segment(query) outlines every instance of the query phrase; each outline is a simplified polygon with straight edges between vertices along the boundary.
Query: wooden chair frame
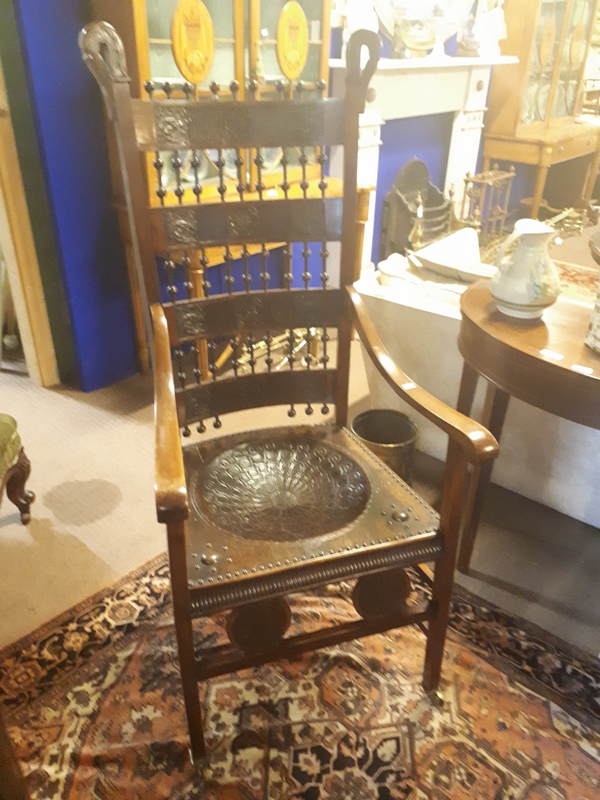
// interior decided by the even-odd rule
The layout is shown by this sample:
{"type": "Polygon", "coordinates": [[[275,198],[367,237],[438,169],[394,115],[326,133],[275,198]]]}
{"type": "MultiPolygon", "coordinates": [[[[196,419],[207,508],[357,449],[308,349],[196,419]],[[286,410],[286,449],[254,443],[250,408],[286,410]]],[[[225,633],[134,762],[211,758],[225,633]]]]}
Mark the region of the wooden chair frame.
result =
{"type": "MultiPolygon", "coordinates": [[[[439,684],[465,490],[470,468],[496,456],[498,444],[488,431],[418,387],[395,364],[376,333],[358,294],[353,290],[362,218],[356,190],[359,115],[364,108],[366,89],[378,61],[380,43],[375,33],[356,33],[347,47],[348,70],[346,99],[322,101],[317,113],[334,122],[319,129],[336,130],[344,145],[344,197],[339,229],[323,227],[313,241],[329,240],[338,235],[342,243],[340,289],[327,290],[338,329],[337,365],[328,401],[335,404],[335,424],[328,429],[336,442],[343,440],[354,457],[382,483],[376,489],[381,496],[423,502],[346,431],[351,330],[356,327],[369,357],[396,394],[450,436],[439,517],[423,503],[421,507],[429,522],[415,523],[420,533],[370,541],[352,538],[383,527],[380,507],[367,507],[354,528],[344,528],[340,549],[323,552],[243,570],[234,562],[229,573],[197,582],[189,578],[189,540],[195,530],[185,462],[196,451],[182,446],[181,435],[187,423],[241,408],[278,404],[285,391],[295,389],[297,375],[278,376],[275,400],[254,391],[263,376],[236,378],[252,389],[252,399],[239,399],[227,385],[219,396],[203,384],[188,391],[184,382],[177,390],[173,376],[172,351],[186,335],[191,342],[198,334],[191,321],[216,317],[222,334],[245,300],[234,295],[191,301],[186,305],[152,303],[151,309],[154,349],[156,444],[155,492],[158,521],[166,524],[175,622],[184,698],[193,761],[204,761],[206,754],[197,682],[222,674],[406,625],[417,624],[427,632],[423,686],[428,693],[435,694],[439,684]],[[284,596],[292,591],[313,588],[342,579],[385,575],[408,566],[416,567],[431,585],[431,601],[412,606],[390,607],[326,629],[263,642],[260,647],[243,647],[236,640],[236,619],[250,619],[261,603],[278,612],[285,608],[284,596]],[[193,618],[232,608],[227,626],[232,643],[198,655],[194,646],[193,618]],[[361,70],[360,55],[365,45],[371,57],[361,70]],[[435,561],[433,574],[420,564],[435,561]]],[[[117,138],[124,168],[132,235],[150,301],[158,298],[153,249],[147,231],[150,223],[133,128],[152,110],[138,109],[135,125],[124,63],[117,36],[111,27],[96,22],[82,33],[81,44],[85,59],[101,85],[109,113],[117,120],[117,138]]],[[[236,219],[235,203],[222,203],[220,210],[206,206],[197,206],[191,224],[201,227],[210,240],[221,210],[236,219]]],[[[257,241],[269,241],[261,214],[275,210],[259,203],[249,203],[257,227],[263,226],[257,241]]],[[[274,291],[261,295],[261,313],[270,316],[272,304],[291,295],[274,291]]],[[[299,303],[310,295],[317,305],[322,301],[313,293],[294,290],[299,303]]],[[[261,123],[255,107],[244,107],[258,127],[261,123]]],[[[309,391],[293,402],[310,402],[313,398],[309,391]]],[[[291,305],[289,328],[298,327],[291,305]]],[[[151,213],[176,216],[177,208],[151,213]]],[[[202,556],[203,563],[212,563],[209,552],[202,556]]],[[[151,124],[141,138],[147,143],[151,124]]],[[[282,240],[294,240],[288,230],[282,240]]],[[[305,426],[307,430],[319,430],[321,426],[305,426]]]]}

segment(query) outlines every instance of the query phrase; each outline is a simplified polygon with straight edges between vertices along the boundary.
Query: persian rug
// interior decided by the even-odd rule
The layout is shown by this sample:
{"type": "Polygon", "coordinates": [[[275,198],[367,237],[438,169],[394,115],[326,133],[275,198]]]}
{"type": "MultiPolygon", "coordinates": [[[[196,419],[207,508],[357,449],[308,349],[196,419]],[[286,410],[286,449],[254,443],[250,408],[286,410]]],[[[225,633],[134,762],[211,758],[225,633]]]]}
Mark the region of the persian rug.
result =
{"type": "MultiPolygon", "coordinates": [[[[177,663],[166,560],[163,555],[114,586],[0,652],[0,699],[7,727],[34,800],[149,800],[199,798],[210,800],[471,800],[594,800],[600,797],[600,668],[543,632],[460,590],[455,596],[444,667],[444,706],[434,707],[420,689],[425,637],[417,628],[406,628],[286,661],[214,679],[201,690],[214,779],[205,786],[188,760],[186,728],[177,663]]],[[[353,607],[343,592],[296,599],[293,626],[306,630],[319,626],[331,616],[353,618],[353,607]]],[[[198,635],[204,644],[216,643],[224,636],[221,618],[199,624],[198,635]]]]}

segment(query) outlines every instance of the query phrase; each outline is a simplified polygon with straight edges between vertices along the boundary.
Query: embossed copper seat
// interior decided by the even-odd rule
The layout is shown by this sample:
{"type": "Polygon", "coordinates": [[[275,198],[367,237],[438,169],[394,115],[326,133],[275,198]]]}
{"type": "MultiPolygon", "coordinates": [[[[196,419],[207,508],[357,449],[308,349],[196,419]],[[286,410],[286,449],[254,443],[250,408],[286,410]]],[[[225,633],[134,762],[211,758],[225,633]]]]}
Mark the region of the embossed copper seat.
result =
{"type": "Polygon", "coordinates": [[[84,58],[101,84],[122,157],[124,199],[130,210],[131,234],[152,311],[156,397],[156,498],[158,519],[166,523],[180,665],[193,759],[203,759],[205,748],[197,681],[404,625],[419,624],[427,633],[423,686],[434,693],[439,683],[467,467],[495,455],[496,443],[486,430],[420,389],[392,362],[351,285],[359,261],[356,177],[359,115],[381,46],[377,35],[362,31],[349,41],[346,99],[324,98],[324,86],[279,86],[279,98],[259,98],[256,84],[249,84],[250,100],[236,83],[225,101],[215,85],[211,97],[192,100],[189,86],[162,99],[152,86],[147,100],[131,100],[121,44],[113,28],[101,23],[90,26],[81,36],[84,58]],[[354,325],[377,369],[399,396],[449,434],[450,443],[439,515],[347,430],[350,341],[354,325]],[[290,618],[287,595],[342,580],[352,580],[356,619],[325,630],[286,636],[290,618]],[[209,419],[218,430],[226,413],[264,406],[285,406],[291,421],[287,426],[204,439],[209,419]],[[215,200],[204,202],[200,178],[194,166],[187,186],[180,177],[170,197],[161,178],[166,157],[179,175],[184,150],[192,167],[201,148],[216,148],[219,171],[215,200]],[[191,620],[225,610],[230,643],[196,652],[191,620]],[[206,267],[208,247],[224,249],[223,293],[211,294],[206,267]],[[431,602],[413,603],[406,567],[418,568],[431,583],[431,602]],[[140,151],[152,154],[160,205],[148,208],[140,151]],[[326,170],[330,152],[343,146],[344,176],[342,197],[326,170]],[[262,148],[282,147],[280,178],[263,174],[262,148]],[[292,423],[302,407],[308,419],[335,406],[334,421],[313,425],[292,423]],[[226,181],[223,150],[235,149],[238,181],[226,181]],[[330,280],[333,243],[341,243],[339,279],[330,280]],[[161,304],[155,252],[165,270],[167,302],[161,304]],[[274,340],[283,334],[285,359],[276,362],[274,340]],[[194,297],[193,264],[206,295],[194,297]],[[218,353],[226,347],[229,369],[220,369],[218,353]],[[370,60],[361,71],[360,52],[367,46],[370,60]],[[199,436],[182,445],[194,426],[199,436]],[[420,564],[434,562],[433,576],[420,564]],[[298,336],[307,346],[299,352],[298,336]]]}
{"type": "Polygon", "coordinates": [[[287,428],[282,431],[274,430],[220,440],[215,447],[199,445],[186,450],[187,472],[192,476],[189,487],[193,510],[204,523],[218,529],[220,536],[236,536],[251,540],[290,542],[323,537],[352,523],[365,511],[371,492],[371,484],[361,465],[344,450],[333,447],[322,437],[316,436],[314,431],[287,428]]]}
{"type": "Polygon", "coordinates": [[[287,427],[237,434],[183,448],[191,512],[188,524],[187,560],[189,580],[205,590],[191,601],[197,611],[206,614],[272,595],[275,582],[298,589],[361,575],[367,563],[377,558],[383,567],[397,567],[411,560],[428,560],[442,555],[438,516],[416,493],[387,468],[347,429],[333,425],[287,427]],[[405,544],[400,551],[373,553],[372,548],[394,541],[405,544]],[[246,579],[232,584],[232,579],[246,579]]]}

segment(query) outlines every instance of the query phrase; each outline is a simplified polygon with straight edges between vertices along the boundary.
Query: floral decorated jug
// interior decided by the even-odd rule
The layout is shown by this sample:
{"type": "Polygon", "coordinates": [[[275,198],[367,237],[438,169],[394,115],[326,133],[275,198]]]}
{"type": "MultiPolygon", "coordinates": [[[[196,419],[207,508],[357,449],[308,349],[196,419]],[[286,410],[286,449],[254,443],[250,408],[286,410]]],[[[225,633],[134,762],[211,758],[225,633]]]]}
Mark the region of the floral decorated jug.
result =
{"type": "Polygon", "coordinates": [[[544,310],[556,301],[560,292],[560,280],[556,266],[548,254],[548,246],[556,231],[542,221],[523,218],[515,223],[514,230],[501,246],[495,261],[498,270],[491,279],[490,291],[496,303],[498,310],[511,317],[526,319],[540,318],[544,310]],[[519,240],[516,250],[503,262],[504,256],[515,240],[519,240]]]}

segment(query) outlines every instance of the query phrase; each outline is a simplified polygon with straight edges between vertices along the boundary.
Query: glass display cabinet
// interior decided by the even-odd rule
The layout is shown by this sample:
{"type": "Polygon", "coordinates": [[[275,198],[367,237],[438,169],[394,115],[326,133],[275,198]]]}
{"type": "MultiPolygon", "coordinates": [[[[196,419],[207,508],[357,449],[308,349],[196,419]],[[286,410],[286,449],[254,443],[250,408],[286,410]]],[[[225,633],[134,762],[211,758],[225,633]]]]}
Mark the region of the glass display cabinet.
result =
{"type": "MultiPolygon", "coordinates": [[[[277,87],[285,78],[278,62],[277,29],[284,4],[255,0],[205,0],[202,4],[208,13],[203,19],[181,20],[189,37],[201,36],[202,23],[212,25],[214,32],[214,55],[209,69],[203,71],[202,80],[192,81],[195,93],[209,95],[214,82],[220,86],[219,99],[231,99],[230,83],[237,80],[239,99],[244,99],[248,81],[255,81],[257,98],[267,92],[277,96],[277,87]]],[[[173,97],[182,96],[182,86],[185,80],[191,81],[191,77],[183,75],[174,55],[173,32],[176,28],[175,22],[186,4],[180,0],[93,0],[94,18],[106,20],[114,26],[124,42],[133,95],[143,97],[151,83],[155,96],[163,94],[165,84],[173,97]]],[[[314,90],[319,81],[327,81],[330,31],[330,0],[299,0],[307,21],[308,35],[306,60],[296,79],[305,83],[307,91],[314,90]]],[[[281,181],[281,151],[263,152],[263,181],[267,187],[281,181]]],[[[199,154],[201,178],[214,175],[216,201],[217,154],[208,151],[199,154]]],[[[225,175],[234,184],[240,179],[235,154],[225,151],[223,155],[225,175]]],[[[245,159],[245,178],[248,189],[256,183],[256,170],[251,153],[245,159]]],[[[292,182],[300,180],[297,154],[289,153],[288,179],[292,182]]],[[[192,184],[191,154],[183,154],[183,181],[192,184]]],[[[164,180],[171,183],[175,178],[171,164],[165,161],[164,180]]],[[[149,190],[151,202],[156,204],[160,201],[153,187],[149,190]]],[[[318,177],[318,169],[308,168],[308,179],[318,177]]],[[[209,188],[203,199],[211,195],[209,188]]]]}
{"type": "MultiPolygon", "coordinates": [[[[203,0],[214,29],[214,58],[209,75],[203,78],[196,86],[199,91],[208,92],[212,80],[227,86],[234,77],[241,82],[244,74],[244,10],[243,3],[219,0],[203,0]]],[[[142,59],[148,73],[143,76],[144,80],[151,80],[159,87],[167,81],[181,83],[182,77],[173,55],[172,25],[180,0],[145,0],[139,4],[145,7],[145,20],[147,28],[147,36],[142,37],[138,57],[142,59]]]]}
{"type": "Polygon", "coordinates": [[[517,56],[520,63],[500,66],[494,70],[490,88],[484,142],[484,170],[488,170],[492,162],[499,160],[535,165],[536,177],[531,213],[536,218],[542,201],[548,170],[554,164],[585,156],[589,157],[589,164],[580,193],[582,206],[589,202],[600,160],[598,128],[576,122],[576,115],[581,111],[584,82],[584,69],[599,0],[531,0],[525,4],[520,0],[505,0],[503,7],[506,21],[507,37],[501,44],[503,55],[517,56]]]}

